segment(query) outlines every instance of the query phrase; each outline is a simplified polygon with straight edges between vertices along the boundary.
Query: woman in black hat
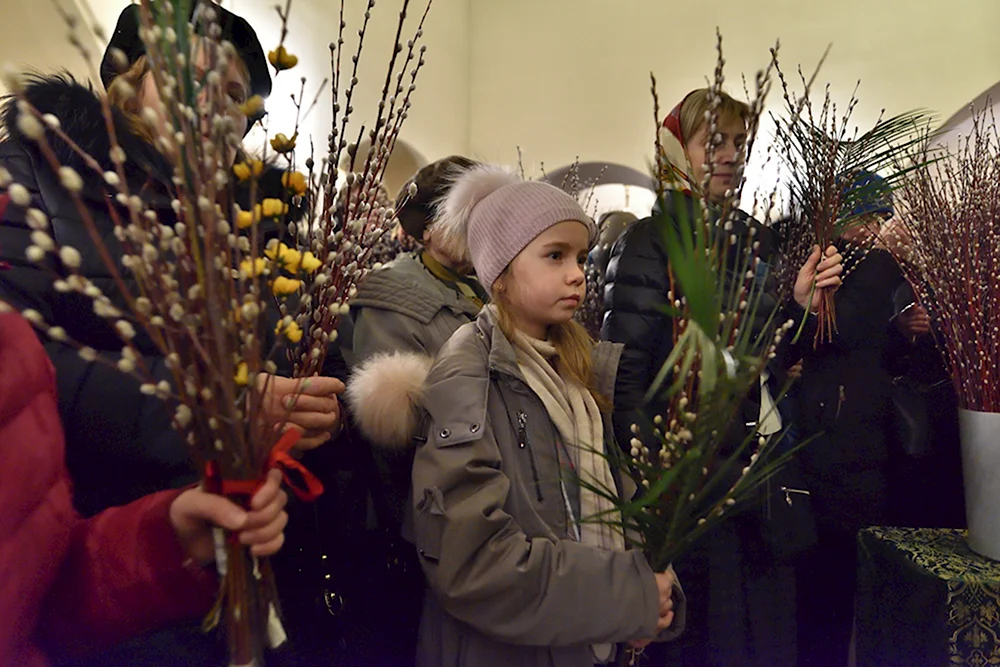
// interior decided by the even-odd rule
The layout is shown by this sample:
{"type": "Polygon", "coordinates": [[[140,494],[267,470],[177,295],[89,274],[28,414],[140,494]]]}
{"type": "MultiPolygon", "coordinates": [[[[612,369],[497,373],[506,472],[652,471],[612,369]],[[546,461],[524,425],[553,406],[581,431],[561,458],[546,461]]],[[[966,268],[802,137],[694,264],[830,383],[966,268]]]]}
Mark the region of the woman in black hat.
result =
{"type": "MultiPolygon", "coordinates": [[[[0,219],[0,290],[0,297],[21,311],[36,310],[48,325],[63,327],[68,337],[89,348],[86,358],[67,344],[43,339],[57,376],[60,415],[66,434],[66,456],[78,511],[86,517],[160,490],[184,486],[198,479],[185,443],[171,425],[170,414],[159,399],[141,394],[138,381],[96,362],[90,352],[127,367],[132,360],[121,358],[119,338],[88,296],[57,290],[50,274],[68,275],[58,259],[46,259],[47,265],[26,260],[26,252],[41,221],[59,246],[79,250],[79,273],[96,285],[118,310],[126,310],[125,297],[113,279],[73,200],[31,136],[32,125],[19,122],[18,99],[7,99],[0,111],[0,151],[0,185],[16,182],[31,195],[27,207],[11,201],[0,219]]],[[[125,156],[121,166],[130,192],[139,195],[163,225],[172,223],[173,166],[158,140],[172,129],[165,120],[140,29],[139,5],[131,5],[122,12],[101,66],[115,137],[125,156]]],[[[191,20],[217,23],[221,39],[234,47],[213,48],[207,38],[195,38],[191,61],[196,74],[215,70],[219,77],[205,76],[205,91],[198,99],[203,143],[214,145],[222,169],[229,169],[238,155],[240,141],[260,112],[245,113],[251,96],[267,97],[272,87],[266,60],[257,36],[245,20],[210,2],[195,2],[191,20]],[[212,66],[212,54],[229,54],[226,70],[212,66]],[[213,116],[206,107],[226,110],[213,116]]],[[[85,161],[73,145],[97,161],[102,172],[115,172],[102,95],[66,75],[29,77],[20,96],[41,113],[53,115],[72,144],[46,129],[46,138],[61,165],[73,168],[84,181],[79,193],[111,258],[121,258],[112,208],[117,206],[115,189],[85,161]]],[[[330,376],[313,381],[298,408],[310,411],[305,447],[320,445],[340,428],[337,395],[344,385],[330,376]]],[[[224,659],[224,649],[209,658],[201,648],[205,640],[195,629],[189,636],[196,649],[187,657],[179,635],[159,645],[151,640],[143,642],[144,654],[120,658],[123,664],[213,664],[224,659]]],[[[156,347],[140,332],[135,341],[146,367],[159,381],[172,379],[156,347]]],[[[266,169],[257,182],[257,196],[288,199],[278,169],[266,169]]],[[[261,221],[258,230],[262,242],[279,233],[277,225],[261,221]]],[[[276,395],[292,391],[293,380],[275,378],[276,395]]],[[[248,209],[249,192],[234,195],[248,209]]],[[[99,664],[113,664],[110,656],[99,664]]]]}

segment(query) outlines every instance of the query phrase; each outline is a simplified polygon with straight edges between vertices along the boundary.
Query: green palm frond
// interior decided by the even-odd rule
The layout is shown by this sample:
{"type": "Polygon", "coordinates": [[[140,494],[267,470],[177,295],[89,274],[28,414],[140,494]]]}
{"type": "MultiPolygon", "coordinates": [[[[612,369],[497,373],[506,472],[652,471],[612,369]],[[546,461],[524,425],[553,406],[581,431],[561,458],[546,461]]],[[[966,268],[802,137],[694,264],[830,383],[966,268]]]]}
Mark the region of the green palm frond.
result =
{"type": "MultiPolygon", "coordinates": [[[[761,260],[757,235],[764,231],[738,211],[739,189],[725,202],[709,202],[699,194],[679,190],[658,149],[654,173],[658,202],[655,215],[668,261],[669,303],[664,311],[671,323],[663,333],[673,346],[644,396],[641,423],[632,425],[632,442],[618,443],[623,451],[609,453],[613,467],[634,478],[639,488],[633,497],[620,499],[617,489],[601,488],[581,478],[579,484],[608,500],[615,509],[586,520],[621,525],[633,546],[643,549],[654,569],[662,570],[720,522],[760,501],[763,486],[796,451],[775,451],[783,432],[767,437],[748,435],[740,417],[742,404],[757,385],[779,339],[790,330],[790,323],[780,321],[778,301],[768,298],[766,263],[761,260]]],[[[774,60],[757,78],[757,97],[751,104],[750,134],[757,128],[774,60]]],[[[721,44],[713,89],[722,90],[721,44]]],[[[659,115],[654,80],[653,93],[657,119],[659,115]]],[[[790,139],[806,141],[804,136],[795,135],[790,139]]]]}
{"type": "Polygon", "coordinates": [[[851,116],[858,99],[853,96],[843,115],[838,115],[836,106],[831,102],[828,89],[821,107],[817,111],[808,95],[799,98],[788,92],[787,82],[783,80],[788,117],[776,119],[779,154],[790,174],[789,193],[793,219],[799,220],[791,234],[807,239],[801,245],[811,247],[813,243],[824,244],[862,222],[863,216],[852,213],[863,203],[888,198],[903,185],[912,172],[927,165],[914,164],[901,168],[901,164],[925,141],[927,128],[934,122],[934,115],[923,109],[912,110],[887,118],[880,118],[871,129],[857,136],[850,136],[851,116]],[[850,187],[858,176],[866,173],[879,174],[884,181],[862,187],[850,187]],[[804,106],[806,113],[798,113],[804,106]]]}
{"type": "Polygon", "coordinates": [[[671,352],[646,393],[647,423],[635,428],[636,438],[629,446],[632,456],[619,467],[630,470],[642,485],[638,496],[620,502],[614,489],[592,489],[616,505],[615,516],[592,519],[620,521],[633,542],[645,550],[654,567],[664,567],[691,547],[710,527],[760,500],[760,488],[788,459],[790,453],[774,456],[769,453],[782,434],[763,439],[748,436],[734,447],[732,441],[742,402],[756,385],[779,331],[776,308],[763,314],[763,289],[750,269],[756,265],[752,233],[745,231],[746,239],[735,237],[720,208],[670,191],[661,198],[658,217],[675,289],[672,321],[674,342],[671,352]],[[748,323],[759,317],[765,322],[761,330],[754,332],[748,323]]]}

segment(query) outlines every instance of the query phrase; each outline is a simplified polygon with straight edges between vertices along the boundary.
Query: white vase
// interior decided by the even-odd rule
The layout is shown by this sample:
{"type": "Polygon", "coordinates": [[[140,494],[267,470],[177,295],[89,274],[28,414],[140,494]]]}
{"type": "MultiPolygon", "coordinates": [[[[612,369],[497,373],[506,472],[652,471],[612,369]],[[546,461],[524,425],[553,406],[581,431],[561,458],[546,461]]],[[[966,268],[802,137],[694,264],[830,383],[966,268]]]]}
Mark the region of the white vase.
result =
{"type": "Polygon", "coordinates": [[[959,417],[968,535],[967,541],[970,548],[977,553],[995,560],[1000,560],[1000,413],[979,412],[959,409],[959,417]]]}

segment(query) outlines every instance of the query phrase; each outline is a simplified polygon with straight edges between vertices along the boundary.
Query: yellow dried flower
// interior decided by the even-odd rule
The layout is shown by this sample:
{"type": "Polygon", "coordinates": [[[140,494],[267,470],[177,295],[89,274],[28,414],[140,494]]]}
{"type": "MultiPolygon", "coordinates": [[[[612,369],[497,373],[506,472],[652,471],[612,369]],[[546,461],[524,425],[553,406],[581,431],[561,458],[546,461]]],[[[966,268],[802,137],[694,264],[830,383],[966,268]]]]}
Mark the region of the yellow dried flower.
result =
{"type": "Polygon", "coordinates": [[[249,376],[247,362],[242,362],[238,365],[234,380],[238,386],[246,386],[249,382],[249,376]]]}
{"type": "Polygon", "coordinates": [[[261,219],[262,211],[261,204],[256,204],[253,211],[254,212],[237,209],[236,218],[236,224],[239,229],[244,229],[248,228],[253,224],[261,219]]]}
{"type": "Polygon", "coordinates": [[[278,296],[287,296],[297,291],[301,286],[302,280],[288,278],[284,276],[279,276],[272,282],[272,292],[278,296]]]}
{"type": "Polygon", "coordinates": [[[283,215],[288,212],[289,205],[277,198],[266,198],[261,202],[262,212],[264,217],[277,217],[283,215]]]}
{"type": "Polygon", "coordinates": [[[283,243],[272,243],[265,251],[264,255],[288,271],[294,273],[298,272],[302,256],[298,250],[291,248],[283,243]]]}
{"type": "Polygon", "coordinates": [[[282,183],[285,188],[296,195],[302,196],[306,193],[308,185],[305,175],[300,172],[293,172],[289,173],[285,172],[282,176],[282,183]]]}
{"type": "Polygon", "coordinates": [[[264,108],[264,99],[259,95],[253,95],[239,107],[240,112],[250,118],[255,118],[263,114],[264,108]]]}
{"type": "Polygon", "coordinates": [[[275,330],[276,335],[282,335],[289,341],[293,343],[298,343],[304,334],[301,328],[295,321],[290,321],[287,326],[283,326],[281,321],[279,322],[275,330]]]}
{"type": "Polygon", "coordinates": [[[290,152],[294,150],[296,146],[297,133],[290,138],[282,133],[278,133],[271,139],[270,144],[273,150],[282,154],[290,152]]]}
{"type": "Polygon", "coordinates": [[[300,251],[293,249],[291,249],[281,257],[284,269],[291,273],[298,273],[302,257],[300,251]]]}
{"type": "MultiPolygon", "coordinates": [[[[290,248],[283,243],[271,243],[264,252],[264,255],[290,273],[298,273],[302,265],[303,254],[294,248],[290,248]]],[[[305,254],[313,258],[313,262],[317,261],[310,251],[305,254]]]]}
{"type": "Polygon", "coordinates": [[[284,46],[280,46],[275,50],[268,52],[268,60],[273,67],[278,71],[290,69],[297,65],[299,59],[295,55],[288,53],[284,46]]]}
{"type": "Polygon", "coordinates": [[[308,251],[302,255],[300,266],[301,270],[308,274],[312,274],[313,273],[322,266],[322,263],[312,252],[308,251]]]}
{"type": "Polygon", "coordinates": [[[278,259],[291,249],[284,243],[280,243],[272,240],[268,245],[264,252],[264,255],[271,260],[278,261],[278,259]]]}
{"type": "Polygon", "coordinates": [[[247,277],[255,277],[261,275],[267,267],[267,261],[263,258],[258,257],[241,261],[239,268],[241,275],[247,277]]]}
{"type": "Polygon", "coordinates": [[[233,171],[237,178],[242,181],[248,180],[251,176],[256,177],[260,176],[263,171],[263,162],[259,160],[252,160],[248,163],[238,163],[233,166],[233,171]]]}

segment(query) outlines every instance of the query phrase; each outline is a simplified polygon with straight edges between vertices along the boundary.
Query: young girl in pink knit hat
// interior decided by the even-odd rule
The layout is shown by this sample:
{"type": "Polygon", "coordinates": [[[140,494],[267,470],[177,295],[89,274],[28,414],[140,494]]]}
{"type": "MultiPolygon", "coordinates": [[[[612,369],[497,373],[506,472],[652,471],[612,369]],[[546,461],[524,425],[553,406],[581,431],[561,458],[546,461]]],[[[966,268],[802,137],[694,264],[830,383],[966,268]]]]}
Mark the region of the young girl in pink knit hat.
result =
{"type": "Polygon", "coordinates": [[[643,645],[653,638],[670,639],[683,627],[684,597],[671,572],[654,573],[640,551],[629,550],[609,499],[591,490],[595,486],[620,491],[631,483],[608,461],[614,447],[609,414],[620,347],[594,343],[573,317],[585,294],[584,264],[597,229],[574,198],[549,184],[524,181],[508,170],[481,165],[460,173],[440,207],[439,229],[456,254],[470,256],[480,282],[491,291],[492,301],[474,321],[460,328],[442,348],[418,394],[423,421],[412,476],[415,542],[430,589],[423,613],[418,659],[420,665],[551,665],[581,667],[613,661],[619,643],[643,645]]]}

